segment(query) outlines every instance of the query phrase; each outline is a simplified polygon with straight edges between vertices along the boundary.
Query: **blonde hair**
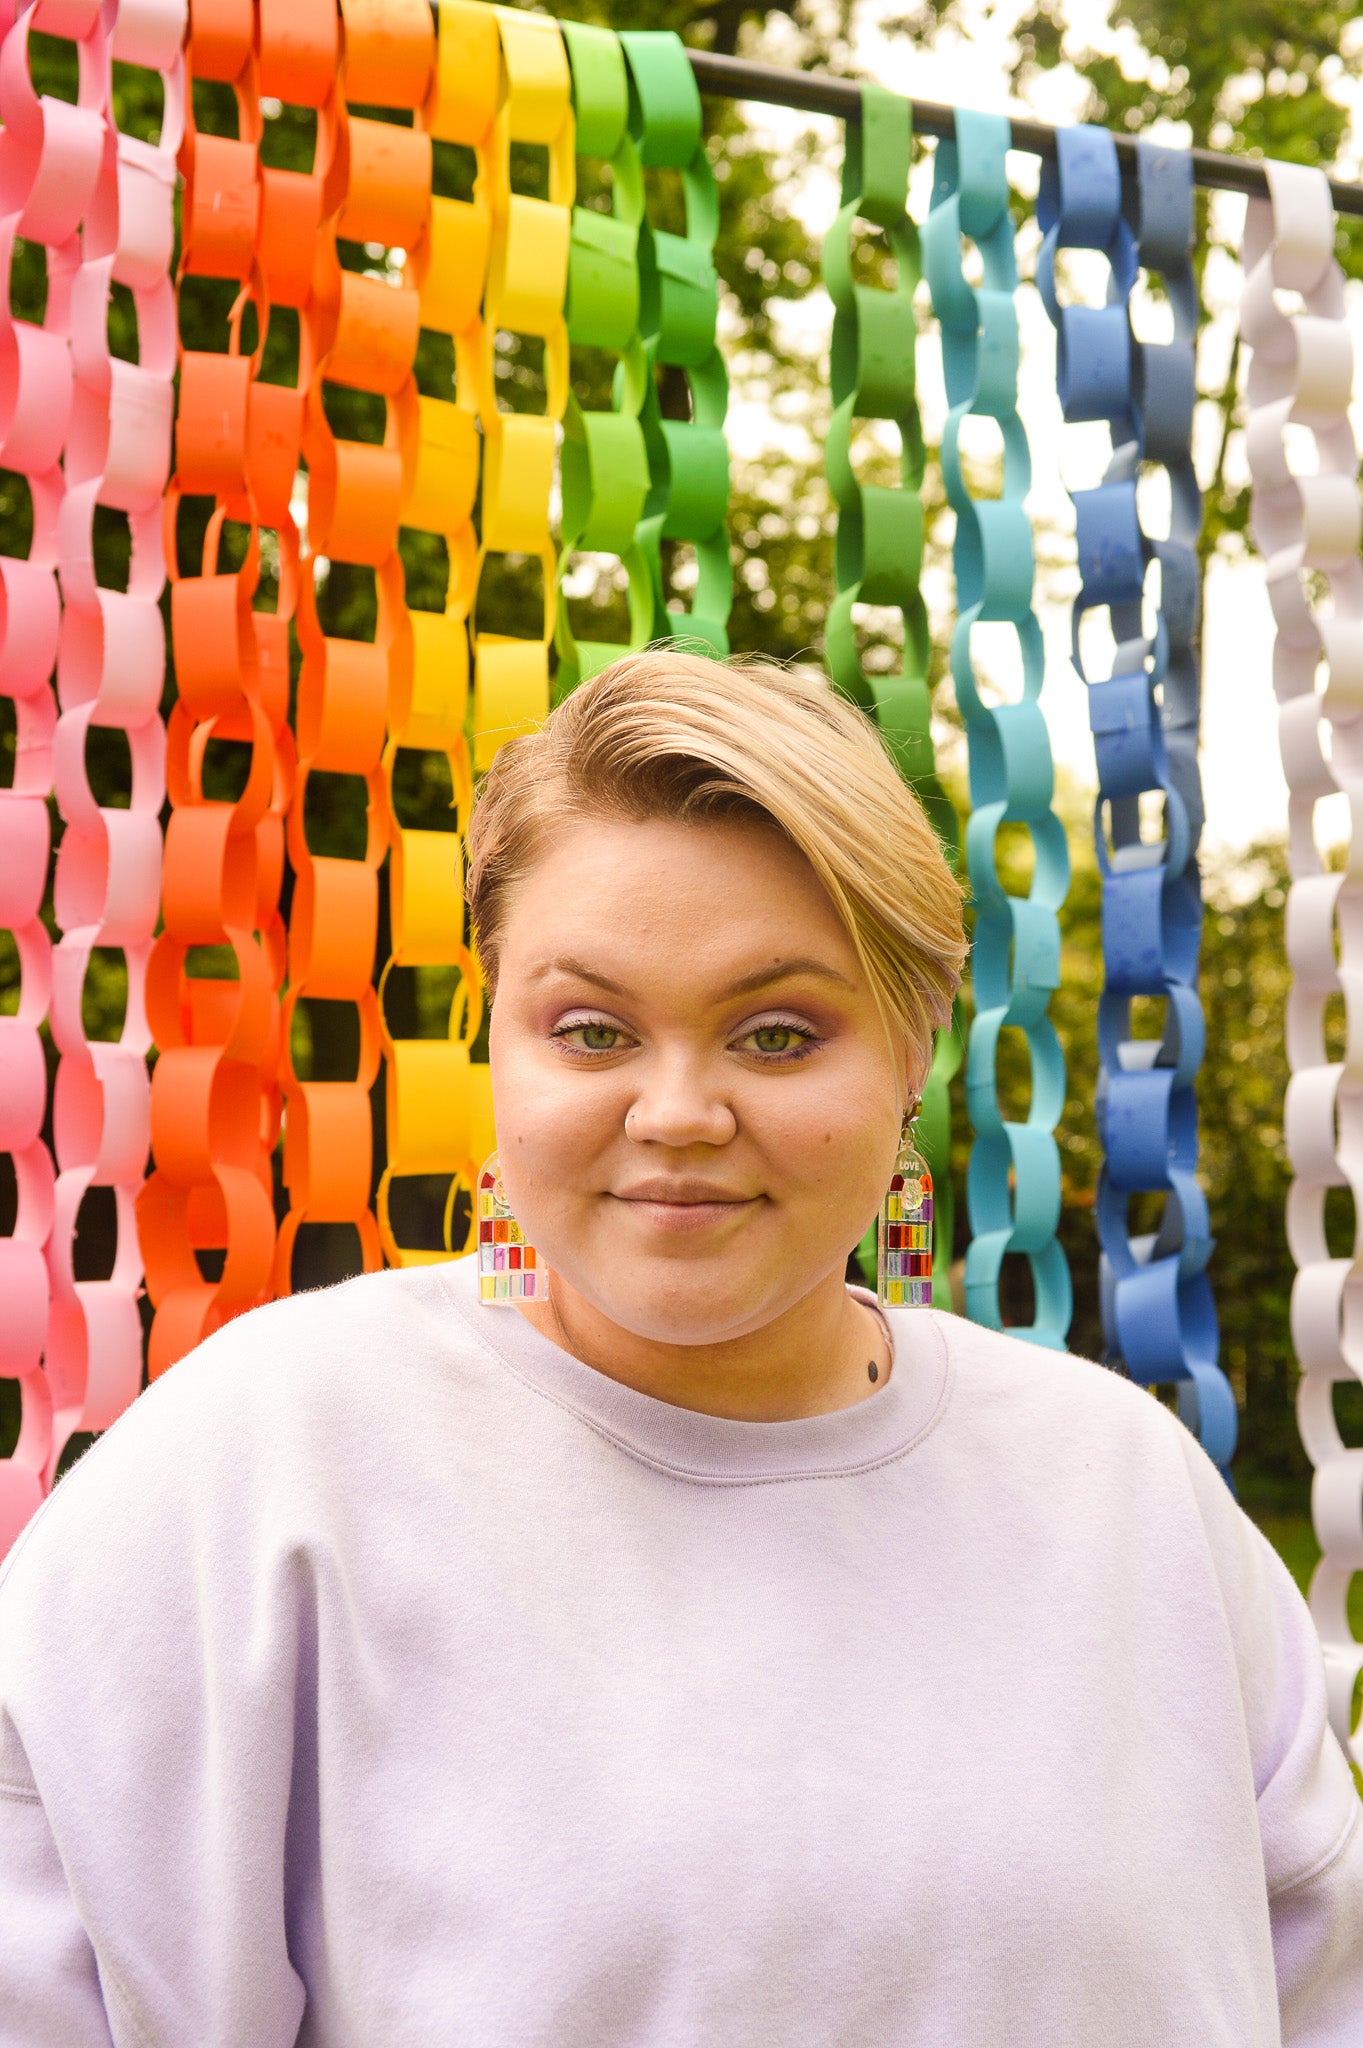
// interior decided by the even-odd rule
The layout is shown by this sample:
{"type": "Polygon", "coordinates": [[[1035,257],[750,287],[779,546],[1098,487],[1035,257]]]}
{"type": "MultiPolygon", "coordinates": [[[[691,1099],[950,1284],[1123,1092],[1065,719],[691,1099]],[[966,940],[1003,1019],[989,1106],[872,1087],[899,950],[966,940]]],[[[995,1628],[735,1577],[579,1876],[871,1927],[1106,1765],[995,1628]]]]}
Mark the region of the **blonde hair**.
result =
{"type": "Polygon", "coordinates": [[[923,1051],[949,1018],[967,950],[962,921],[962,890],[917,799],[903,782],[873,725],[819,675],[755,659],[721,661],[666,648],[625,655],[563,700],[542,727],[501,747],[477,794],[469,826],[467,883],[474,936],[492,992],[510,892],[540,856],[556,825],[587,816],[694,821],[746,817],[775,826],[804,854],[843,921],[886,1025],[923,1051]]]}

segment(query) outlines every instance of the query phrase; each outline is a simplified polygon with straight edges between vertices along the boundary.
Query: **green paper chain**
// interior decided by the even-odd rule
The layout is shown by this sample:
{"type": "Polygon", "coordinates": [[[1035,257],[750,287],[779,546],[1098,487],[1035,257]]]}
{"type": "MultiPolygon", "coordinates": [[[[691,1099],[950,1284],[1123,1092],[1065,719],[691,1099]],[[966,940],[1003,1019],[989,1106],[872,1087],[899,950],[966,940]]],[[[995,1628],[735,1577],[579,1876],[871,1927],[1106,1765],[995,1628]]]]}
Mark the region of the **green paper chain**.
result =
{"type": "Polygon", "coordinates": [[[956,696],[967,727],[972,811],[966,833],[967,864],[977,911],[972,957],[974,1007],[966,1061],[966,1102],[976,1134],[966,1184],[972,1237],[965,1264],[966,1314],[989,1327],[1002,1328],[999,1283],[1006,1254],[1026,1255],[1032,1268],[1034,1320],[1012,1332],[1046,1347],[1064,1349],[1072,1311],[1070,1275],[1057,1234],[1061,1207],[1061,1165],[1054,1130],[1066,1100],[1065,1057],[1047,1007],[1060,979],[1060,910],[1069,884],[1069,855],[1064,825],[1052,809],[1054,771],[1046,723],[1038,702],[1045,670],[1042,634],[1033,610],[1034,548],[1024,501],[1031,484],[1030,451],[1016,405],[1019,352],[1016,261],[1006,161],[1012,131],[1006,117],[957,111],[954,138],[938,143],[933,198],[923,235],[926,274],[940,327],[949,413],[942,441],[942,475],[957,522],[954,546],[958,614],[950,649],[956,696]],[[1015,701],[991,706],[982,699],[975,667],[974,628],[983,621],[1008,623],[1017,637],[1023,683],[1015,701]],[[999,496],[972,497],[961,464],[961,425],[972,416],[996,422],[1004,452],[999,496]],[[1025,1121],[1006,1120],[998,1096],[997,1054],[1006,1030],[1026,1036],[1032,1097],[1025,1121]],[[997,834],[1006,821],[1024,825],[1033,846],[1033,874],[1025,894],[1011,896],[997,870],[997,834]],[[972,288],[963,270],[963,236],[980,252],[983,284],[972,288]]]}
{"type": "MultiPolygon", "coordinates": [[[[836,594],[826,622],[826,656],[834,684],[876,720],[905,779],[919,797],[953,865],[959,859],[959,828],[954,809],[937,776],[931,730],[928,621],[919,583],[922,562],[924,445],[916,395],[914,294],[921,275],[918,233],[906,210],[913,121],[908,102],[875,85],[862,86],[862,122],[848,125],[839,212],[823,243],[824,279],[835,309],[829,362],[833,411],[826,444],[826,469],[838,513],[835,559],[836,594]],[[863,668],[854,616],[858,605],[895,606],[904,620],[904,650],[901,667],[885,672],[863,668]],[[852,464],[854,427],[869,420],[893,424],[901,443],[899,488],[860,482],[852,464]],[[854,227],[858,219],[882,230],[896,265],[891,290],[853,282],[854,227]]],[[[955,1019],[938,1034],[924,1090],[917,1140],[935,1181],[934,1301],[949,1307],[954,1210],[950,1180],[950,1081],[962,1062],[961,1039],[955,1019]]]]}
{"type": "Polygon", "coordinates": [[[728,652],[727,623],[732,603],[732,573],[727,526],[729,459],[723,428],[728,398],[728,375],[716,343],[718,280],[712,254],[720,220],[714,178],[703,144],[701,99],[684,46],[672,31],[625,31],[620,37],[630,73],[629,124],[641,167],[679,170],[685,199],[686,234],[678,236],[653,227],[641,212],[639,259],[645,374],[641,419],[648,452],[650,487],[637,537],[648,567],[652,591],[652,637],[699,639],[720,656],[728,652]],[[666,539],[692,543],[698,577],[691,612],[678,614],[667,610],[660,543],[666,539]],[[684,370],[692,408],[689,422],[662,417],[656,372],[667,366],[684,370]]]}
{"type": "Polygon", "coordinates": [[[585,410],[572,390],[566,405],[561,459],[562,525],[555,634],[558,660],[555,694],[560,698],[625,652],[643,646],[653,633],[653,580],[637,534],[650,486],[648,453],[640,417],[650,382],[640,332],[639,240],[643,216],[642,174],[629,126],[629,82],[619,38],[611,30],[560,21],[571,70],[578,155],[605,159],[611,168],[613,215],[575,206],[572,217],[566,315],[570,343],[618,355],[611,413],[585,410]],[[618,555],[628,576],[630,633],[625,644],[575,639],[562,586],[575,554],[582,550],[618,555]]]}

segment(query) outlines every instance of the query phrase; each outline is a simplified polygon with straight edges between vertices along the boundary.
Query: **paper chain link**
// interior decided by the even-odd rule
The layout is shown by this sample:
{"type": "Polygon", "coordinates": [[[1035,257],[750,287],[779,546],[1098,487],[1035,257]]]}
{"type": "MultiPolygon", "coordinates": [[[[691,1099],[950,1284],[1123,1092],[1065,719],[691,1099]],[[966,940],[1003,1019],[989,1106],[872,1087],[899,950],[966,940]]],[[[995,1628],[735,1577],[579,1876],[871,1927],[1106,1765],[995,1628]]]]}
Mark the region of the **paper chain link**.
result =
{"type": "Polygon", "coordinates": [[[332,104],[335,143],[324,186],[324,216],[311,298],[304,315],[310,371],[304,410],[303,447],[309,470],[308,562],[301,581],[298,634],[302,658],[298,697],[299,774],[288,823],[289,851],[296,875],[283,1029],[285,1116],[284,1179],[291,1203],[280,1232],[274,1282],[280,1293],[290,1288],[296,1235],[305,1223],[345,1233],[347,1255],[369,1271],[383,1263],[378,1227],[369,1205],[374,1157],[370,1092],[379,1074],[382,1037],[376,975],[380,870],[389,846],[389,805],[383,753],[393,676],[412,652],[404,574],[396,543],[404,499],[423,479],[411,472],[421,446],[421,412],[412,371],[419,330],[419,298],[410,260],[396,289],[384,276],[342,268],[337,238],[413,253],[428,232],[433,144],[427,131],[351,114],[346,100],[412,112],[427,98],[435,61],[434,26],[423,0],[343,0],[341,73],[332,104]],[[300,1078],[295,1061],[298,1004],[335,1001],[354,1007],[359,1035],[355,1074],[345,1079],[300,1078]],[[304,801],[312,776],[361,777],[366,791],[364,853],[358,858],[316,853],[309,844],[304,801]],[[317,610],[318,558],[368,568],[375,581],[374,639],[329,636],[317,610]],[[385,401],[382,441],[342,439],[327,421],[324,395],[328,386],[374,393],[385,401]]]}
{"type": "Polygon", "coordinates": [[[79,228],[96,201],[106,150],[106,31],[94,4],[52,17],[31,6],[0,13],[0,250],[6,287],[0,298],[0,460],[26,483],[33,517],[29,556],[0,558],[0,689],[14,704],[16,751],[12,785],[0,791],[0,923],[11,932],[22,976],[17,1012],[0,1018],[0,1147],[10,1155],[18,1199],[12,1233],[0,1241],[0,1372],[19,1383],[21,1430],[13,1455],[0,1466],[0,1553],[39,1503],[55,1461],[52,1385],[42,1366],[54,1291],[45,1254],[54,1226],[55,1167],[43,1139],[48,1074],[40,1028],[54,995],[53,952],[42,915],[51,848],[48,796],[54,789],[56,709],[50,681],[59,650],[60,602],[56,570],[62,541],[63,455],[73,417],[72,296],[80,259],[79,228]],[[74,106],[36,94],[29,71],[28,44],[32,29],[50,29],[76,42],[80,93],[74,106]],[[46,250],[47,300],[42,327],[12,317],[9,286],[15,241],[21,236],[46,250]]]}
{"type": "Polygon", "coordinates": [[[1044,677],[1044,643],[1032,606],[1035,550],[1024,502],[1031,480],[1030,452],[1017,408],[1019,337],[1015,298],[1018,281],[1006,164],[1011,128],[1005,117],[957,112],[954,139],[937,144],[932,205],[923,233],[924,266],[941,331],[948,413],[940,452],[947,495],[957,519],[954,547],[958,607],[950,654],[956,697],[967,728],[972,810],[966,832],[966,857],[977,912],[971,958],[975,1012],[967,1046],[966,1095],[976,1135],[966,1185],[972,1236],[965,1265],[966,1313],[976,1322],[1003,1327],[998,1287],[1005,1255],[1025,1253],[1033,1273],[1034,1320],[1013,1333],[1052,1348],[1063,1348],[1073,1308],[1069,1272],[1057,1235],[1061,1209],[1061,1166],[1054,1131],[1065,1103],[1065,1054],[1046,1010],[1060,979],[1059,910],[1068,887],[1069,859],[1064,825],[1051,808],[1054,774],[1048,731],[1038,701],[1044,677]],[[981,695],[972,646],[975,626],[1004,621],[1016,633],[1023,681],[1017,700],[991,708],[981,695]],[[1003,449],[1002,490],[997,500],[972,498],[962,470],[960,442],[964,423],[973,416],[997,422],[1003,449]],[[1024,1032],[1030,1059],[1032,1097],[1026,1121],[1007,1120],[998,1098],[997,1061],[1001,1035],[1010,1028],[1024,1032]],[[1026,896],[1010,896],[998,872],[995,847],[1004,823],[1023,823],[1033,844],[1033,877],[1026,896]],[[983,263],[983,287],[972,289],[962,267],[962,236],[972,239],[983,263]]]}
{"type": "Polygon", "coordinates": [[[483,470],[478,580],[490,556],[521,554],[538,563],[542,580],[541,632],[529,639],[490,629],[476,617],[474,644],[474,768],[485,771],[503,742],[542,723],[549,709],[549,656],[556,616],[556,555],[550,534],[550,509],[558,425],[564,419],[569,389],[569,348],[564,312],[575,187],[575,150],[570,71],[558,25],[550,18],[495,8],[501,51],[498,108],[478,187],[490,210],[491,245],[476,377],[478,410],[483,432],[483,470]],[[496,391],[496,345],[501,332],[536,338],[543,344],[545,411],[539,414],[503,410],[496,391]],[[541,144],[548,152],[548,196],[545,200],[512,191],[512,143],[541,144]]]}
{"type": "Polygon", "coordinates": [[[146,976],[161,898],[161,806],[165,792],[166,742],[159,708],[164,679],[162,508],[171,452],[176,336],[172,262],[176,155],[184,128],[184,0],[157,0],[104,17],[112,34],[93,33],[81,51],[96,75],[103,133],[98,175],[82,232],[80,266],[70,282],[74,385],[59,533],[59,567],[64,605],[58,661],[59,718],[54,743],[55,790],[65,829],[54,872],[54,910],[64,933],[55,953],[51,1031],[60,1056],[52,1110],[58,1174],[49,1258],[54,1290],[45,1364],[55,1406],[51,1470],[72,1433],[106,1428],[139,1392],[142,1374],[141,1257],[134,1208],[147,1163],[150,1129],[146,976]],[[164,93],[162,135],[155,146],[117,132],[111,101],[114,59],[159,72],[164,93]],[[126,1010],[117,1040],[90,1042],[82,1025],[82,995],[94,947],[122,950],[127,974],[126,1010]],[[92,1186],[111,1188],[116,1206],[117,1249],[106,1277],[76,1280],[75,1249],[81,1204],[92,1186]],[[99,806],[86,775],[86,741],[92,726],[123,730],[132,766],[128,806],[99,806]],[[126,516],[132,560],[126,590],[101,586],[96,577],[94,527],[100,505],[126,516]],[[107,342],[113,283],[128,287],[137,322],[138,362],[113,359],[107,342]]]}
{"type": "Polygon", "coordinates": [[[1249,201],[1243,251],[1242,333],[1249,352],[1247,445],[1252,484],[1251,532],[1263,559],[1276,628],[1273,671],[1283,765],[1289,789],[1289,890],[1285,932],[1293,981],[1286,1010],[1286,1044],[1291,1074],[1283,1116],[1293,1178],[1287,1201],[1287,1235],[1297,1269],[1291,1301],[1291,1329],[1302,1369],[1297,1420],[1315,1472],[1311,1505],[1322,1556],[1311,1583],[1310,1604],[1322,1640],[1332,1725],[1357,1762],[1363,1765],[1363,1739],[1352,1727],[1354,1691],[1363,1653],[1349,1623],[1348,1598],[1354,1574],[1363,1568],[1363,1450],[1345,1447],[1334,1411],[1333,1388],[1361,1378],[1358,1342],[1359,1222],[1351,1257],[1331,1257],[1326,1230],[1327,1190],[1347,1186],[1363,1219],[1363,1092],[1358,1054],[1363,887],[1357,861],[1363,780],[1363,572],[1357,451],[1349,416],[1355,364],[1327,180],[1318,169],[1269,163],[1270,199],[1249,201]],[[1351,844],[1344,872],[1327,872],[1315,838],[1315,804],[1337,789],[1349,797],[1351,844]],[[1327,1004],[1335,994],[1344,998],[1348,1046],[1343,1063],[1329,1060],[1324,1036],[1327,1004]],[[1310,433],[1313,461],[1301,465],[1290,440],[1293,426],[1310,433]],[[1274,291],[1301,293],[1303,311],[1281,309],[1274,291]],[[1312,589],[1322,577],[1329,599],[1312,589]]]}
{"type": "MultiPolygon", "coordinates": [[[[482,338],[480,309],[487,270],[491,223],[485,188],[472,203],[433,195],[427,230],[411,260],[422,326],[453,338],[456,383],[449,399],[408,395],[404,408],[402,525],[442,535],[449,562],[443,611],[409,611],[407,636],[395,645],[383,763],[387,781],[392,951],[384,976],[395,966],[421,971],[454,965],[459,973],[446,1036],[393,1040],[380,1006],[386,1074],[387,1154],[378,1190],[378,1224],[384,1252],[391,1264],[410,1265],[446,1258],[453,1247],[457,1199],[493,1145],[489,1069],[469,1061],[483,1012],[482,984],[464,937],[463,842],[473,784],[468,743],[469,620],[478,558],[472,518],[480,469],[473,397],[482,338]],[[427,750],[443,755],[453,795],[450,830],[414,829],[403,825],[393,798],[393,774],[399,750],[427,750]],[[445,1176],[444,1250],[400,1245],[392,1220],[390,1195],[395,1177],[445,1176]]],[[[440,0],[435,81],[417,122],[433,138],[485,151],[497,110],[502,51],[494,15],[476,0],[440,0]]]]}
{"type": "Polygon", "coordinates": [[[1087,686],[1099,781],[1094,834],[1102,877],[1105,986],[1100,1002],[1098,1125],[1105,1152],[1097,1199],[1107,1353],[1142,1384],[1177,1382],[1181,1410],[1223,1470],[1235,1449],[1236,1417],[1231,1389],[1217,1362],[1218,1332],[1206,1267],[1211,1248],[1206,1201],[1196,1177],[1197,1133],[1194,1083],[1205,1039],[1196,979],[1202,910],[1194,850],[1202,812],[1196,765],[1198,694],[1192,643],[1197,614],[1196,538],[1201,510],[1189,450],[1194,392],[1192,352],[1196,313],[1188,256],[1192,230],[1192,170],[1186,155],[1138,143],[1138,184],[1131,198],[1136,232],[1126,219],[1115,147],[1108,131],[1085,127],[1059,132],[1057,162],[1044,167],[1037,214],[1044,233],[1037,282],[1057,333],[1057,384],[1066,421],[1106,421],[1115,451],[1101,486],[1074,493],[1080,585],[1073,623],[1073,661],[1087,686]],[[1174,313],[1175,340],[1161,347],[1134,341],[1127,304],[1142,261],[1163,271],[1174,313]],[[1108,303],[1100,309],[1058,304],[1055,253],[1065,247],[1100,250],[1110,265],[1108,303]],[[1170,540],[1152,542],[1139,526],[1135,480],[1143,459],[1169,470],[1173,505],[1170,540]],[[1116,651],[1112,676],[1090,680],[1079,653],[1081,620],[1094,607],[1108,610],[1116,651]],[[1153,1236],[1130,1238],[1128,1199],[1143,1189],[1164,1195],[1163,1223],[1153,1236]],[[1166,1023],[1160,1040],[1132,1036],[1131,1001],[1140,996],[1164,999],[1166,1023]],[[1160,562],[1161,594],[1154,635],[1144,636],[1142,611],[1147,565],[1160,562]],[[1138,800],[1148,792],[1163,797],[1164,837],[1141,839],[1138,800]],[[1112,850],[1102,817],[1110,811],[1112,850]]]}
{"type": "MultiPolygon", "coordinates": [[[[959,854],[959,829],[953,806],[937,778],[931,730],[928,620],[919,584],[922,561],[924,445],[916,395],[914,294],[920,279],[919,238],[906,209],[912,132],[910,103],[874,85],[862,87],[862,120],[848,125],[839,212],[823,244],[824,277],[834,308],[830,363],[832,414],[826,446],[827,475],[839,513],[835,557],[836,595],[828,615],[825,652],[834,684],[874,718],[954,863],[959,854]],[[903,617],[903,664],[895,671],[863,667],[856,627],[857,606],[894,606],[903,617]],[[858,422],[888,422],[900,441],[900,486],[860,482],[851,455],[858,422]],[[886,290],[853,282],[853,252],[858,219],[882,230],[895,264],[895,286],[886,290]]],[[[961,1065],[961,1040],[954,1024],[938,1033],[918,1125],[918,1142],[931,1171],[935,1192],[934,1299],[948,1306],[954,1210],[950,1178],[950,1081],[961,1065]]]]}
{"type": "Polygon", "coordinates": [[[640,331],[640,233],[645,213],[639,154],[629,130],[630,86],[620,39],[611,31],[564,21],[559,23],[571,66],[577,153],[606,160],[611,168],[612,215],[577,206],[572,213],[566,309],[569,344],[610,352],[617,357],[611,413],[585,410],[569,389],[561,454],[562,536],[558,574],[556,695],[562,696],[630,648],[640,647],[653,635],[655,596],[649,561],[636,538],[650,486],[648,453],[640,420],[652,382],[640,331]],[[579,550],[617,555],[628,581],[630,633],[627,643],[576,640],[563,587],[579,550]]]}

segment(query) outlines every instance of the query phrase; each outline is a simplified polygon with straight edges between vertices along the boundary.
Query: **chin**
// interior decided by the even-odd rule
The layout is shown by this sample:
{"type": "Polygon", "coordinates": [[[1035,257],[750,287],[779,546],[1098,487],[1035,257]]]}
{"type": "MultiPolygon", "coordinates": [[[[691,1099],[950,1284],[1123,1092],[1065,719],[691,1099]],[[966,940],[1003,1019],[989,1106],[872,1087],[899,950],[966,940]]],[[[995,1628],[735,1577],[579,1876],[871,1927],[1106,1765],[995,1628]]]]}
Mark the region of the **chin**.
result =
{"type": "Polygon", "coordinates": [[[564,1276],[602,1315],[634,1336],[656,1343],[680,1345],[718,1344],[764,1326],[782,1312],[801,1290],[774,1290],[768,1267],[755,1274],[744,1261],[744,1270],[726,1272],[721,1265],[635,1259],[615,1263],[614,1272],[630,1274],[627,1286],[600,1285],[601,1266],[580,1285],[568,1271],[564,1276]]]}

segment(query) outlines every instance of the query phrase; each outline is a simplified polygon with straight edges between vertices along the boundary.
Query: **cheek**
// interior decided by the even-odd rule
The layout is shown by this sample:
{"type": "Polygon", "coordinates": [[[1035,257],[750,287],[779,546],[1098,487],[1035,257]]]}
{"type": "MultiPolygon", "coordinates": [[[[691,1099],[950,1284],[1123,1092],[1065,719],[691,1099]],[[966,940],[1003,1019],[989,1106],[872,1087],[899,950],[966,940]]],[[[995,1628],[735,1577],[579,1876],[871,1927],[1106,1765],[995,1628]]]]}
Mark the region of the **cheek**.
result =
{"type": "Polygon", "coordinates": [[[545,1046],[540,1036],[508,1022],[498,1029],[495,1010],[489,1048],[499,1153],[514,1174],[563,1185],[577,1167],[597,1155],[623,1117],[607,1077],[594,1075],[589,1085],[545,1046]]]}
{"type": "Polygon", "coordinates": [[[838,1195],[854,1203],[864,1203],[868,1192],[876,1203],[888,1183],[896,1153],[899,1127],[889,1086],[878,1073],[840,1073],[802,1087],[779,1089],[749,1105],[749,1129],[793,1195],[803,1188],[813,1199],[838,1195]]]}

